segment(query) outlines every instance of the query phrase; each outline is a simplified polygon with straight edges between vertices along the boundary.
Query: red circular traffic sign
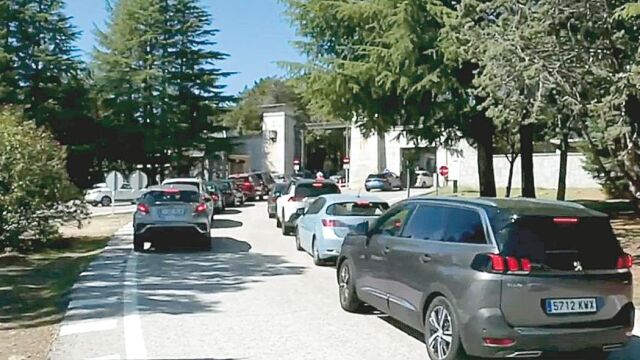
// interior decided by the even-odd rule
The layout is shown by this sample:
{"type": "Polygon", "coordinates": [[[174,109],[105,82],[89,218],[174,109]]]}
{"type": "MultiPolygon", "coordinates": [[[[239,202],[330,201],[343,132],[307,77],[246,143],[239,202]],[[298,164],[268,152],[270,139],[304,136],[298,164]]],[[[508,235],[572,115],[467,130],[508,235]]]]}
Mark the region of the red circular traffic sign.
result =
{"type": "Polygon", "coordinates": [[[348,164],[350,163],[350,159],[349,157],[345,157],[343,160],[343,164],[348,164]]]}
{"type": "Polygon", "coordinates": [[[294,159],[293,162],[294,165],[300,165],[300,160],[298,159],[294,159]]]}
{"type": "Polygon", "coordinates": [[[449,173],[449,168],[446,166],[441,166],[439,169],[439,174],[444,177],[446,177],[449,173]]]}

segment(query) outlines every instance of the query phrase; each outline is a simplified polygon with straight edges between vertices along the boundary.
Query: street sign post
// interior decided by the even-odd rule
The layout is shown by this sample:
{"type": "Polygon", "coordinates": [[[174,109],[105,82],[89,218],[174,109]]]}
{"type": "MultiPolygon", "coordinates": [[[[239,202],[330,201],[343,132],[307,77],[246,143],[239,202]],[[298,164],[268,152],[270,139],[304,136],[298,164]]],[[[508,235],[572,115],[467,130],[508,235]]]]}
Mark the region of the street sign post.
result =
{"type": "Polygon", "coordinates": [[[349,187],[349,181],[350,181],[349,177],[350,167],[350,158],[348,157],[344,157],[343,160],[343,168],[345,171],[345,180],[347,188],[349,187]]]}
{"type": "Polygon", "coordinates": [[[148,184],[148,176],[143,172],[139,170],[137,170],[130,174],[128,181],[129,180],[130,185],[133,190],[140,190],[145,188],[148,184]]]}
{"type": "Polygon", "coordinates": [[[111,171],[106,178],[106,182],[107,186],[111,191],[112,195],[111,199],[112,199],[111,203],[112,209],[112,216],[115,212],[115,201],[116,197],[115,194],[117,190],[121,187],[124,181],[124,178],[122,174],[116,171],[111,171]]]}

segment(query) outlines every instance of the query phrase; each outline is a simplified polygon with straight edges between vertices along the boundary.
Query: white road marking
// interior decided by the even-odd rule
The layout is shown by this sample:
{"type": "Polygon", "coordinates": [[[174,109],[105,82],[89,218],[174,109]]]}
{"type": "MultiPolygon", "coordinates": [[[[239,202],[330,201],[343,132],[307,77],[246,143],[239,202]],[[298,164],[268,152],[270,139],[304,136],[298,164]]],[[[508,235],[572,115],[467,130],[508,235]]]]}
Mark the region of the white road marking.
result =
{"type": "Polygon", "coordinates": [[[126,268],[123,294],[124,310],[124,316],[123,320],[124,334],[126,358],[131,359],[147,359],[147,353],[144,340],[140,318],[137,309],[138,304],[137,299],[137,263],[138,253],[132,252],[128,259],[126,268]]]}
{"type": "Polygon", "coordinates": [[[88,358],[85,360],[119,360],[121,359],[120,355],[116,354],[112,354],[114,355],[99,356],[101,357],[88,358]]]}
{"type": "Polygon", "coordinates": [[[109,305],[114,303],[118,301],[118,300],[119,299],[111,297],[113,298],[93,299],[79,300],[75,300],[70,302],[68,307],[69,309],[85,307],[89,307],[103,305],[109,305]]]}
{"type": "Polygon", "coordinates": [[[112,330],[117,328],[117,321],[114,319],[107,319],[109,320],[87,321],[82,321],[74,322],[61,326],[59,335],[62,336],[93,332],[99,331],[103,331],[112,330]]]}

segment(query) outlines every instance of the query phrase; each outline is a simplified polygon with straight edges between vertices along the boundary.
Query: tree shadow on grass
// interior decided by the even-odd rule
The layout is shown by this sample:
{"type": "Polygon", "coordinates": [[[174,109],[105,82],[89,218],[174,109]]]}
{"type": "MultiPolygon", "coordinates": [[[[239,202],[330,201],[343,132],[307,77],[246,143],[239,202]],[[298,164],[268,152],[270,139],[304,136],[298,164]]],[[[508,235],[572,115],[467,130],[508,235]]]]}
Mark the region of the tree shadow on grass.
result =
{"type": "Polygon", "coordinates": [[[97,255],[97,251],[103,247],[107,240],[108,239],[85,239],[65,240],[51,244],[50,248],[37,254],[12,258],[2,259],[1,264],[3,270],[0,274],[0,329],[24,328],[52,324],[60,321],[66,305],[65,299],[79,274],[97,255]]]}

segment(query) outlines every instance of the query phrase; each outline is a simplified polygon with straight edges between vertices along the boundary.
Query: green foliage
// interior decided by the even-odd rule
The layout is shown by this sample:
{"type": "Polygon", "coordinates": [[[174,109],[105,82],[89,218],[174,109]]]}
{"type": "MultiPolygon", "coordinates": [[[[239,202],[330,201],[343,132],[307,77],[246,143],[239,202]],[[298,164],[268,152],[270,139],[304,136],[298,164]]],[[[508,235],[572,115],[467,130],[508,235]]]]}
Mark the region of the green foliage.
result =
{"type": "Polygon", "coordinates": [[[221,124],[222,105],[231,99],[222,94],[223,86],[218,82],[228,75],[215,67],[216,63],[225,58],[225,54],[212,50],[214,34],[218,31],[213,29],[211,16],[200,7],[197,0],[120,0],[114,5],[106,31],[97,31],[99,45],[94,54],[94,65],[102,124],[106,127],[109,141],[116,144],[109,159],[123,161],[129,164],[162,164],[170,160],[178,166],[188,166],[189,160],[188,152],[194,150],[202,150],[208,153],[228,149],[229,143],[212,135],[224,129],[221,124]]]}
{"type": "Polygon", "coordinates": [[[304,41],[298,44],[299,48],[310,59],[306,65],[293,67],[302,78],[300,90],[313,113],[349,121],[355,118],[364,133],[383,132],[394,126],[403,125],[409,136],[438,142],[446,135],[454,136],[460,105],[465,103],[464,98],[451,96],[456,89],[457,84],[438,47],[439,33],[443,25],[443,18],[453,8],[448,2],[427,0],[415,1],[380,0],[353,1],[301,0],[287,0],[288,12],[304,41]]]}
{"type": "Polygon", "coordinates": [[[73,182],[81,186],[87,186],[96,177],[95,164],[98,150],[96,140],[100,132],[97,128],[95,119],[90,116],[90,104],[88,100],[87,77],[81,63],[76,58],[76,49],[74,44],[79,35],[63,12],[64,2],[60,0],[0,0],[0,105],[16,105],[23,109],[27,118],[51,131],[56,139],[68,147],[69,155],[68,169],[73,182]]]}
{"type": "Polygon", "coordinates": [[[305,106],[288,80],[283,80],[276,78],[265,78],[257,81],[252,88],[244,90],[239,96],[237,104],[228,111],[224,116],[224,124],[228,127],[237,131],[240,135],[244,134],[257,133],[261,131],[263,109],[260,106],[272,104],[287,104],[300,114],[304,114],[305,110],[305,106]]]}
{"type": "Polygon", "coordinates": [[[65,221],[79,221],[86,216],[87,209],[78,202],[70,202],[79,195],[77,189],[70,183],[66,170],[65,151],[46,130],[38,127],[32,122],[24,119],[17,109],[2,108],[0,112],[0,249],[27,250],[47,242],[57,235],[57,226],[65,221]]]}

